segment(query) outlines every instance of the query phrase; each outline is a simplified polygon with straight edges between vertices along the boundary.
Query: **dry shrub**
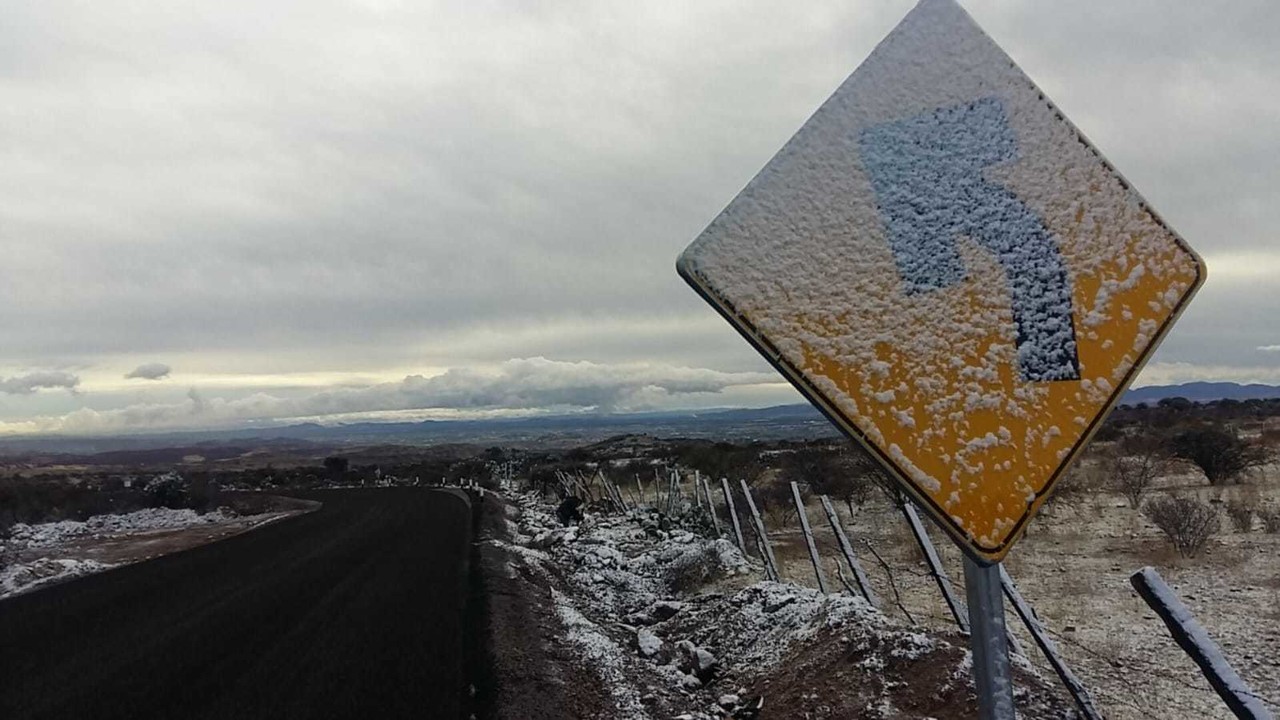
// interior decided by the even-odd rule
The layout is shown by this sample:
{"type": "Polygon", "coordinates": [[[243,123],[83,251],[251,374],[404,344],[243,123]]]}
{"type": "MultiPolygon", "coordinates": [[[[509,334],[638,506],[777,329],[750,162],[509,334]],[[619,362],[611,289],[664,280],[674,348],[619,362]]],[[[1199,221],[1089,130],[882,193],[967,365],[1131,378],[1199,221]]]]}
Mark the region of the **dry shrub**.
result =
{"type": "Polygon", "coordinates": [[[1166,445],[1162,438],[1149,433],[1144,433],[1127,438],[1116,447],[1114,453],[1109,459],[1108,467],[1118,490],[1135,510],[1140,508],[1145,497],[1152,488],[1156,480],[1167,472],[1170,464],[1170,456],[1166,445]]]}
{"type": "Polygon", "coordinates": [[[1257,515],[1262,522],[1265,533],[1276,534],[1280,533],[1280,508],[1274,507],[1265,507],[1257,510],[1257,515]]]}
{"type": "Polygon", "coordinates": [[[678,594],[688,594],[696,591],[705,585],[716,580],[724,574],[725,569],[722,565],[719,553],[714,544],[706,544],[699,548],[685,553],[674,560],[666,571],[667,588],[678,594]]]}
{"type": "Polygon", "coordinates": [[[1105,486],[1105,475],[1091,459],[1084,459],[1072,466],[1055,485],[1054,490],[1045,501],[1044,510],[1049,513],[1053,513],[1060,506],[1078,507],[1091,497],[1097,497],[1105,486]]]}
{"type": "Polygon", "coordinates": [[[1246,533],[1252,531],[1254,514],[1261,503],[1258,489],[1253,486],[1240,486],[1233,497],[1224,504],[1226,514],[1236,532],[1246,533]]]}
{"type": "Polygon", "coordinates": [[[1205,548],[1210,538],[1220,530],[1220,517],[1216,508],[1195,498],[1168,495],[1149,500],[1144,508],[1144,513],[1166,536],[1183,557],[1194,557],[1205,548]]]}
{"type": "Polygon", "coordinates": [[[1252,530],[1254,511],[1253,504],[1243,499],[1236,499],[1225,502],[1225,512],[1236,532],[1246,533],[1252,530]]]}

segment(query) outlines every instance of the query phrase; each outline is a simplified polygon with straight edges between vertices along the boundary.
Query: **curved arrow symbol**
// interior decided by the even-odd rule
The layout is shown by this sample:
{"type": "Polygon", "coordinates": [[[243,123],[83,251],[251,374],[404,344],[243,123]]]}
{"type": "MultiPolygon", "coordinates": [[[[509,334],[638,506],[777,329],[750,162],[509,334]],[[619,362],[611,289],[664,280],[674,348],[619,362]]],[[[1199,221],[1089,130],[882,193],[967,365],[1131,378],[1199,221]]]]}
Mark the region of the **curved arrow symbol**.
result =
{"type": "Polygon", "coordinates": [[[984,168],[1017,158],[1017,144],[1000,99],[991,97],[864,129],[859,138],[860,152],[875,191],[887,231],[888,240],[908,296],[948,287],[965,280],[965,270],[955,242],[960,235],[969,236],[994,255],[1005,271],[1011,295],[1021,376],[1029,382],[1079,379],[1079,364],[1073,321],[1070,282],[1056,241],[1039,216],[1006,188],[983,178],[984,168]]]}

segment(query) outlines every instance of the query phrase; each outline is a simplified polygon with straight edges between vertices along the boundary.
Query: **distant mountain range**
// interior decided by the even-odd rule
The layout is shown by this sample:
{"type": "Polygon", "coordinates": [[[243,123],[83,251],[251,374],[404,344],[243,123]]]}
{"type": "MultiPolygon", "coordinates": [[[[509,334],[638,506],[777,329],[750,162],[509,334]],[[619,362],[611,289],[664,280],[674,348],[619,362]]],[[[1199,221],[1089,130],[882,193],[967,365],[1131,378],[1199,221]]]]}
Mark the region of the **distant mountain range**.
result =
{"type": "Polygon", "coordinates": [[[1179,397],[1198,402],[1205,402],[1225,399],[1242,400],[1280,398],[1280,386],[1257,384],[1242,385],[1234,382],[1193,382],[1176,385],[1156,386],[1147,386],[1127,391],[1121,403],[1131,405],[1143,402],[1152,403],[1165,398],[1179,397]]]}
{"type": "MultiPolygon", "coordinates": [[[[315,445],[317,449],[349,446],[466,443],[490,445],[557,445],[563,447],[593,442],[621,434],[646,434],[665,438],[681,437],[736,441],[819,438],[837,435],[836,429],[820,413],[806,403],[765,408],[611,414],[581,414],[481,420],[430,420],[418,422],[367,422],[332,425],[314,423],[230,430],[193,431],[99,437],[48,436],[0,438],[0,455],[43,454],[89,455],[122,451],[137,452],[178,448],[198,449],[203,455],[218,455],[204,450],[225,446],[264,445],[315,445]]],[[[1153,403],[1167,397],[1181,397],[1200,402],[1229,398],[1238,400],[1280,398],[1280,386],[1229,383],[1196,382],[1177,385],[1143,387],[1126,392],[1122,404],[1153,403]]]]}

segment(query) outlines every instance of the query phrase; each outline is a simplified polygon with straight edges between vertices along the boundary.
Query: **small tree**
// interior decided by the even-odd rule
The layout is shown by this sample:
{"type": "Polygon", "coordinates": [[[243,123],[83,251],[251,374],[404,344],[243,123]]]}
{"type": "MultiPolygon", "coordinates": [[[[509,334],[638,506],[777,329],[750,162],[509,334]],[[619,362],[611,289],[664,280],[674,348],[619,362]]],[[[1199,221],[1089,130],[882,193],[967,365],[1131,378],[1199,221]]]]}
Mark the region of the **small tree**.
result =
{"type": "Polygon", "coordinates": [[[1151,434],[1144,433],[1126,438],[1110,457],[1108,464],[1117,489],[1127,500],[1133,509],[1140,509],[1143,500],[1158,478],[1167,471],[1170,460],[1168,448],[1163,439],[1151,434]]]}
{"type": "Polygon", "coordinates": [[[765,482],[758,482],[752,489],[753,498],[762,514],[766,516],[774,526],[788,526],[798,519],[797,510],[789,483],[780,477],[774,477],[765,482]]]}
{"type": "Polygon", "coordinates": [[[1220,530],[1220,520],[1217,508],[1193,498],[1167,495],[1149,500],[1144,509],[1145,514],[1166,536],[1183,557],[1193,557],[1203,550],[1209,539],[1220,530]]]}
{"type": "Polygon", "coordinates": [[[1253,444],[1241,438],[1234,428],[1226,429],[1209,426],[1203,426],[1184,431],[1174,436],[1172,443],[1173,452],[1177,457],[1190,461],[1202,470],[1211,485],[1217,485],[1237,479],[1247,470],[1264,465],[1270,460],[1270,453],[1265,447],[1253,444]]]}

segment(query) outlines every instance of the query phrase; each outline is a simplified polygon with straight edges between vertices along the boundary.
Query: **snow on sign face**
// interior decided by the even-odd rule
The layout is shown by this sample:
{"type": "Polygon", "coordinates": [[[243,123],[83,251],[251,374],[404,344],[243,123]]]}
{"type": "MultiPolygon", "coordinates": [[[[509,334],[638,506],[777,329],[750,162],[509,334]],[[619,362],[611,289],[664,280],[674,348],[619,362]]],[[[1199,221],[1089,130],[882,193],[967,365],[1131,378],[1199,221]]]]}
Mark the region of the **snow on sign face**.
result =
{"type": "Polygon", "coordinates": [[[1049,491],[1204,279],[1204,265],[953,0],[922,0],[680,257],[679,272],[839,426],[870,449],[970,555],[985,563],[1002,558],[1049,491]]]}

